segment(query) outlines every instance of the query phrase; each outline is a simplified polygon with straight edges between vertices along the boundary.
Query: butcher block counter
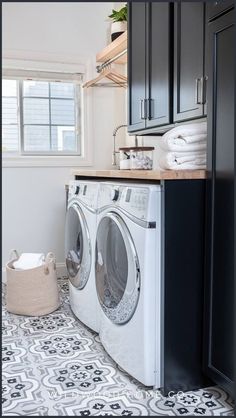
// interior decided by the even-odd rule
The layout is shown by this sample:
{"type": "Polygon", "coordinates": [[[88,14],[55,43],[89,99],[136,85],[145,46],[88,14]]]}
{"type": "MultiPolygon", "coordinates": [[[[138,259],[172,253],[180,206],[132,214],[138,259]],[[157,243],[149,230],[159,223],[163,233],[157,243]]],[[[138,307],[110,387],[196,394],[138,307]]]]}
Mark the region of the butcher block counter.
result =
{"type": "Polygon", "coordinates": [[[124,179],[131,180],[145,180],[150,181],[173,180],[183,180],[206,179],[206,170],[82,170],[72,169],[72,174],[77,177],[96,178],[124,179]]]}

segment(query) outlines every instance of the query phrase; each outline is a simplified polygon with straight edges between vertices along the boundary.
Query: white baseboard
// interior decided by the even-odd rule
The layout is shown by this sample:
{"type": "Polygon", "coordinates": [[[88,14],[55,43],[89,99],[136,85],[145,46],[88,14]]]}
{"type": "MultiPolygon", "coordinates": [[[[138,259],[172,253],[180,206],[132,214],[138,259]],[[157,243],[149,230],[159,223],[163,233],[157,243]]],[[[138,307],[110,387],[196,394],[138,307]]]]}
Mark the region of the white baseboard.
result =
{"type": "MultiPolygon", "coordinates": [[[[66,264],[64,263],[56,263],[57,277],[59,278],[68,277],[67,269],[66,268],[66,264]]],[[[6,269],[4,268],[2,268],[2,283],[6,284],[7,280],[6,275],[6,269]]]]}

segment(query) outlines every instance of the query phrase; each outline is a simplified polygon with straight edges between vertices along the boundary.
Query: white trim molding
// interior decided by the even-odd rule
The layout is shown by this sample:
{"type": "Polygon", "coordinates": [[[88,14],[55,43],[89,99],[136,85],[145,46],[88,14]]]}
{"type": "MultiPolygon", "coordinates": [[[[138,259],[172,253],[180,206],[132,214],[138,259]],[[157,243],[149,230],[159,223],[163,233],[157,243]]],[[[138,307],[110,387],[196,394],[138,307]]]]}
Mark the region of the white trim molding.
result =
{"type": "Polygon", "coordinates": [[[82,64],[73,63],[57,62],[46,61],[25,59],[20,59],[4,58],[3,56],[2,63],[3,73],[9,71],[9,74],[13,71],[17,72],[17,70],[22,71],[33,71],[37,72],[38,71],[59,73],[72,74],[82,74],[86,73],[86,65],[82,64]]]}
{"type": "Polygon", "coordinates": [[[78,156],[79,157],[73,156],[46,156],[48,157],[40,156],[35,157],[33,156],[19,156],[15,157],[3,157],[2,162],[2,168],[19,167],[91,167],[93,164],[91,159],[86,160],[85,158],[78,156]]]}
{"type": "MultiPolygon", "coordinates": [[[[92,89],[88,90],[82,88],[81,99],[81,139],[81,155],[48,155],[44,156],[40,155],[34,156],[32,155],[2,154],[2,168],[13,167],[91,167],[93,164],[93,145],[94,128],[92,123],[93,119],[93,104],[92,106],[93,96],[92,89]]],[[[83,79],[83,80],[90,76],[93,66],[93,59],[83,59],[85,64],[73,63],[57,62],[22,59],[3,58],[3,74],[9,74],[12,76],[17,74],[17,70],[19,70],[19,74],[26,74],[27,71],[45,72],[52,74],[64,75],[64,79],[68,78],[71,79],[74,77],[74,81],[83,79]]]]}

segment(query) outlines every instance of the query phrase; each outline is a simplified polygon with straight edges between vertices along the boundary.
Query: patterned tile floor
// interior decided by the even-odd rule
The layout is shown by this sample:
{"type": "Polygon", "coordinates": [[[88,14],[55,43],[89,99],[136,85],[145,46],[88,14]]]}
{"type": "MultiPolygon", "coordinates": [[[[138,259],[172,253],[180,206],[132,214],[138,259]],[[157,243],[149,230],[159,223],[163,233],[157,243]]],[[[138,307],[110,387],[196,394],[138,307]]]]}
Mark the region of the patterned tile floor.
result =
{"type": "Polygon", "coordinates": [[[20,415],[31,416],[98,416],[126,416],[131,415],[135,416],[202,415],[208,416],[233,415],[233,403],[229,396],[221,389],[214,387],[181,394],[175,397],[163,398],[158,391],[154,391],[144,387],[120,369],[105,352],[99,341],[99,337],[88,329],[75,318],[70,309],[69,303],[67,279],[59,279],[62,303],[60,308],[52,314],[40,318],[19,316],[11,314],[6,311],[3,291],[3,349],[2,362],[3,366],[2,399],[3,415],[8,416],[20,415]]]}

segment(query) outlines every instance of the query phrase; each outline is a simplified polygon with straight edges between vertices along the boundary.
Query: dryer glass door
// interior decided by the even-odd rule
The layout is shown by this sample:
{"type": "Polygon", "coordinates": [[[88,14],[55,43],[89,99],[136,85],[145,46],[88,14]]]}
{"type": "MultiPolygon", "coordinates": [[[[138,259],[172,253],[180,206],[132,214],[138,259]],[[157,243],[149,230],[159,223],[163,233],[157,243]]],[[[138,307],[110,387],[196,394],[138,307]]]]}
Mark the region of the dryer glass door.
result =
{"type": "Polygon", "coordinates": [[[101,220],[98,226],[96,244],[96,284],[98,297],[102,308],[108,318],[113,322],[117,324],[123,324],[129,321],[134,313],[138,302],[140,287],[140,272],[138,258],[132,238],[128,229],[125,223],[117,213],[112,212],[105,215],[101,220]]]}
{"type": "Polygon", "coordinates": [[[66,263],[70,281],[76,288],[81,289],[85,286],[88,280],[90,272],[91,266],[91,246],[88,228],[86,220],[82,211],[78,204],[74,203],[68,206],[66,218],[65,237],[66,263]]]}

